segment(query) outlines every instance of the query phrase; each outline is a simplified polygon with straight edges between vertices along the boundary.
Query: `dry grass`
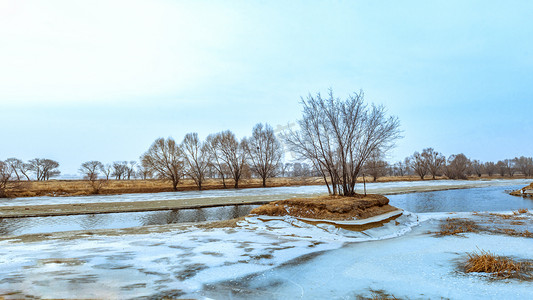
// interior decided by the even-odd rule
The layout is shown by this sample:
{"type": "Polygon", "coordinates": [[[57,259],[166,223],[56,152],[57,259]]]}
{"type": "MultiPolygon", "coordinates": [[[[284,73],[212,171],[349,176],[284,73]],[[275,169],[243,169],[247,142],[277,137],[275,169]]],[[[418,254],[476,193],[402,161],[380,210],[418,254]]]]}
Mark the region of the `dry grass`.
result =
{"type": "Polygon", "coordinates": [[[497,256],[487,251],[481,250],[478,252],[467,253],[468,258],[464,266],[465,273],[477,272],[490,274],[498,278],[508,278],[512,277],[517,278],[526,278],[530,277],[530,270],[531,262],[518,262],[510,258],[501,256],[497,256]]]}
{"type": "MultiPolygon", "coordinates": [[[[94,185],[90,181],[84,180],[58,180],[22,182],[12,183],[6,192],[9,197],[57,196],[73,196],[92,195],[96,193],[106,195],[132,193],[146,193],[169,192],[173,191],[170,181],[150,179],[152,180],[113,180],[105,181],[95,190],[94,185]]],[[[267,181],[267,187],[293,186],[304,185],[320,185],[324,182],[319,178],[272,178],[267,181]]],[[[255,188],[262,187],[262,180],[256,178],[240,180],[239,185],[240,188],[255,188]]],[[[221,179],[207,179],[203,185],[203,190],[224,189],[224,187],[221,179]]],[[[196,190],[198,189],[194,182],[189,179],[183,179],[178,186],[178,191],[196,190]]],[[[226,180],[226,184],[227,188],[233,188],[233,180],[226,180]]]]}
{"type": "Polygon", "coordinates": [[[312,198],[298,198],[271,202],[258,208],[252,209],[251,214],[274,216],[285,216],[287,215],[304,218],[338,220],[346,220],[363,219],[396,210],[397,208],[388,205],[389,201],[387,198],[381,195],[357,195],[353,197],[331,196],[324,196],[312,198]]]}
{"type": "Polygon", "coordinates": [[[445,221],[441,223],[440,227],[440,231],[435,233],[439,236],[443,236],[454,235],[462,233],[473,232],[479,232],[480,228],[474,221],[466,219],[454,218],[447,218],[445,221]]]}
{"type": "Polygon", "coordinates": [[[518,211],[514,211],[513,214],[515,214],[515,215],[528,213],[528,209],[519,209],[518,211]]]}

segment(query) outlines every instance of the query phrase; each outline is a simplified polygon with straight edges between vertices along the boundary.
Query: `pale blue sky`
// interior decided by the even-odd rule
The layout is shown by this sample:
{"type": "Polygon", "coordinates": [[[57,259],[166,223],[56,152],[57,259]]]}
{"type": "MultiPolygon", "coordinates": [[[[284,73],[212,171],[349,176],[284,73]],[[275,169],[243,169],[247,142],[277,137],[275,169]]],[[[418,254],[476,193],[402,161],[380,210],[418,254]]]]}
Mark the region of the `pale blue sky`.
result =
{"type": "Polygon", "coordinates": [[[533,1],[162,1],[0,1],[0,159],[14,156],[27,160],[38,156],[59,160],[63,173],[75,173],[82,162],[89,160],[113,161],[137,159],[157,137],[171,136],[180,141],[186,132],[197,132],[202,136],[230,128],[240,137],[250,134],[255,122],[268,122],[274,126],[294,121],[300,117],[299,97],[309,93],[326,92],[330,86],[340,98],[363,88],[368,101],[383,104],[400,119],[405,137],[390,154],[390,160],[397,160],[429,146],[448,155],[463,152],[469,157],[488,161],[523,155],[533,156],[532,122],[533,100],[533,1]]]}

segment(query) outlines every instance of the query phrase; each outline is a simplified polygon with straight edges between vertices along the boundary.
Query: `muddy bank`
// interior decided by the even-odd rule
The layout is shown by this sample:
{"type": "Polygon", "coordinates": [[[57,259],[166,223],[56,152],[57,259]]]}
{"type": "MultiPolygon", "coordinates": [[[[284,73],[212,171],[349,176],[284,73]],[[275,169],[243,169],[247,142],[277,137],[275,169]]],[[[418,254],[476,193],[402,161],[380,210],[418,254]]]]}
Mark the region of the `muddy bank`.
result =
{"type": "Polygon", "coordinates": [[[353,197],[331,196],[326,196],[311,198],[300,198],[276,201],[266,204],[251,211],[251,214],[274,216],[293,216],[298,218],[317,219],[323,219],[339,221],[367,219],[379,215],[398,210],[396,207],[389,205],[389,199],[381,195],[357,195],[353,197]]]}

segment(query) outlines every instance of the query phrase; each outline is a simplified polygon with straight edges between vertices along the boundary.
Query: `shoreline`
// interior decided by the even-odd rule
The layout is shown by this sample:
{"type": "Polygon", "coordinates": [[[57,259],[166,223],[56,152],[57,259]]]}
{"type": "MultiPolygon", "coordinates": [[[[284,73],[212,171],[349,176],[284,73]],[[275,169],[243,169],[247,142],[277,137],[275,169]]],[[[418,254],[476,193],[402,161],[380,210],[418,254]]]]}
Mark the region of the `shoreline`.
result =
{"type": "MultiPolygon", "coordinates": [[[[27,198],[46,196],[52,197],[113,195],[192,191],[200,191],[191,179],[184,179],[178,186],[178,190],[174,191],[171,187],[169,183],[163,180],[156,180],[152,179],[146,180],[135,179],[133,180],[107,180],[98,193],[94,193],[89,180],[60,180],[38,181],[20,181],[10,182],[11,187],[6,190],[7,198],[0,198],[0,199],[27,198]]],[[[312,177],[294,178],[283,177],[269,179],[265,188],[319,185],[325,185],[323,179],[319,177],[312,177]]],[[[367,184],[392,182],[430,182],[438,180],[451,180],[442,176],[435,179],[420,179],[418,176],[408,176],[381,177],[375,182],[371,180],[366,180],[367,184]]],[[[201,191],[214,190],[235,190],[231,179],[226,180],[226,189],[223,185],[221,179],[207,179],[201,191]]],[[[263,188],[261,179],[257,178],[241,180],[238,189],[263,188]]],[[[471,177],[464,182],[491,180],[500,179],[498,180],[529,179],[521,177],[481,176],[483,177],[471,177]]],[[[364,180],[358,179],[357,183],[362,184],[364,180]]]]}
{"type": "MultiPolygon", "coordinates": [[[[8,206],[0,206],[0,218],[15,218],[36,217],[57,216],[74,215],[95,214],[137,212],[204,208],[231,205],[262,205],[270,202],[279,200],[284,197],[288,198],[292,195],[285,195],[272,195],[269,200],[262,196],[250,197],[247,199],[237,197],[201,198],[194,198],[174,200],[137,201],[119,202],[108,202],[61,204],[26,205],[8,206]]],[[[462,184],[434,186],[393,187],[373,189],[368,193],[377,194],[389,195],[422,192],[430,192],[459,189],[478,188],[486,186],[494,186],[498,184],[489,185],[486,181],[477,182],[473,181],[469,184],[462,184]]]]}

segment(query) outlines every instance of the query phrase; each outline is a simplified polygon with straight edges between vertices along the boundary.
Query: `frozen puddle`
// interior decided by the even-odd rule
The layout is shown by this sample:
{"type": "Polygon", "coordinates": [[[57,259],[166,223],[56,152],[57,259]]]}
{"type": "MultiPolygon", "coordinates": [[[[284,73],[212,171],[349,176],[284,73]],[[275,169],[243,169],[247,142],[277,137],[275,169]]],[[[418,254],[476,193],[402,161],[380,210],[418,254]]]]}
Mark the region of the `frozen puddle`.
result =
{"type": "MultiPolygon", "coordinates": [[[[526,299],[532,297],[533,283],[514,280],[493,281],[481,276],[463,274],[457,270],[456,263],[464,254],[478,248],[521,258],[531,258],[532,239],[480,233],[469,233],[462,236],[435,237],[427,231],[435,231],[441,219],[449,217],[475,218],[471,213],[450,214],[436,213],[415,215],[407,212],[381,227],[355,232],[325,224],[311,225],[292,218],[263,221],[258,217],[249,217],[234,228],[203,229],[190,226],[180,230],[116,236],[92,235],[75,239],[46,239],[34,242],[20,243],[16,237],[0,242],[0,294],[8,298],[34,297],[51,298],[173,298],[258,299],[341,299],[372,296],[374,291],[383,291],[399,298],[507,298],[526,299]]],[[[525,214],[525,226],[531,226],[531,214],[525,214]]]]}

